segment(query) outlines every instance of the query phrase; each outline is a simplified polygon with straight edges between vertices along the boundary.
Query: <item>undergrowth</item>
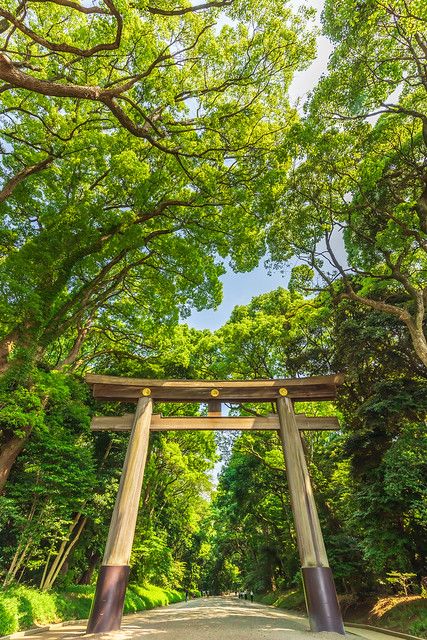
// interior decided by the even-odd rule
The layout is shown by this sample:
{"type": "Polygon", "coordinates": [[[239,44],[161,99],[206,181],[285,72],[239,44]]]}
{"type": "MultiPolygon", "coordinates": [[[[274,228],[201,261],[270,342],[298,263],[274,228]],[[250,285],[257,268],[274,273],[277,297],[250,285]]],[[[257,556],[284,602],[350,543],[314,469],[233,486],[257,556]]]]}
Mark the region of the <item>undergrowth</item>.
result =
{"type": "Polygon", "coordinates": [[[369,620],[371,624],[405,632],[423,638],[427,638],[427,597],[417,596],[406,596],[404,597],[383,598],[379,600],[371,610],[369,620]]]}
{"type": "Polygon", "coordinates": [[[262,595],[255,596],[255,600],[263,604],[270,605],[280,608],[297,610],[298,611],[305,611],[305,603],[304,594],[302,590],[296,588],[285,592],[272,592],[262,595]]]}
{"type": "MultiPolygon", "coordinates": [[[[360,600],[359,615],[357,599],[352,601],[348,607],[345,602],[345,598],[340,598],[344,619],[348,621],[367,624],[413,635],[427,639],[427,598],[420,596],[407,596],[405,597],[397,597],[379,598],[370,608],[369,613],[364,603],[360,600]]],[[[264,595],[255,596],[256,601],[281,608],[302,611],[306,611],[303,590],[294,589],[286,592],[271,592],[264,595]]]]}
{"type": "MultiPolygon", "coordinates": [[[[51,591],[47,592],[24,586],[13,586],[0,593],[0,636],[9,634],[36,626],[40,626],[72,619],[83,619],[88,617],[95,590],[94,585],[75,585],[59,592],[51,591]]],[[[152,585],[142,585],[130,584],[127,590],[124,607],[124,613],[132,613],[183,600],[184,596],[182,592],[175,590],[168,590],[152,585]]]]}

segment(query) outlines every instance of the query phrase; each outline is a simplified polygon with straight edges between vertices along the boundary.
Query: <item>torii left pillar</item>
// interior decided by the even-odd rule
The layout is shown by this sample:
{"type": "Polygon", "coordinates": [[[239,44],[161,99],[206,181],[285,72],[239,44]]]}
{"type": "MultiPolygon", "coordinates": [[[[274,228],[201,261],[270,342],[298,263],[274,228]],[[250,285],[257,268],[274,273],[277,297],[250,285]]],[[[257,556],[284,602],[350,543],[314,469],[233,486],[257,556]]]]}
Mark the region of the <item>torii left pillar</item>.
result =
{"type": "Polygon", "coordinates": [[[86,633],[97,633],[114,631],[120,629],[123,611],[124,602],[130,569],[129,564],[135,530],[148,447],[152,409],[152,399],[143,397],[139,400],[135,414],[126,456],[111,522],[104,555],[98,578],[95,595],[86,633]]]}

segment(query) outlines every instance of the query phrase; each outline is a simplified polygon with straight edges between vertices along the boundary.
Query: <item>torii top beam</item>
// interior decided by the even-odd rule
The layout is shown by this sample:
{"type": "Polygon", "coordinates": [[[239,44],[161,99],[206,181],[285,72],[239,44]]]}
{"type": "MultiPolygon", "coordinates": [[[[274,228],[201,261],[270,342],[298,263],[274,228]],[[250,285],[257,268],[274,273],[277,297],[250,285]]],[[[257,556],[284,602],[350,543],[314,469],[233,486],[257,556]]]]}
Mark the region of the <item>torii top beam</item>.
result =
{"type": "Polygon", "coordinates": [[[336,396],[337,386],[343,383],[344,376],[340,374],[302,378],[286,379],[202,381],[188,380],[161,380],[130,378],[88,374],[85,381],[91,386],[95,398],[104,401],[136,402],[142,395],[150,396],[154,400],[172,402],[193,402],[204,403],[214,400],[222,402],[271,402],[282,396],[286,395],[294,401],[316,401],[333,400],[336,396]]]}

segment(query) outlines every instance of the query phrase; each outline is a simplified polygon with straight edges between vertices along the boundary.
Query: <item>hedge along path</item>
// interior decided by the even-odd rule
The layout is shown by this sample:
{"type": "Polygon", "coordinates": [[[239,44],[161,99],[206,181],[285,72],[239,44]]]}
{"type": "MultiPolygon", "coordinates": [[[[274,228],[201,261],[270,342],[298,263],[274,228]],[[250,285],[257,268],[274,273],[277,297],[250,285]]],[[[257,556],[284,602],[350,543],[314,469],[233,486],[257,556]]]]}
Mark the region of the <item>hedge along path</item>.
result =
{"type": "MultiPolygon", "coordinates": [[[[300,616],[257,603],[253,605],[239,600],[227,598],[210,598],[205,600],[198,599],[172,607],[167,611],[151,611],[142,615],[136,614],[125,617],[123,630],[127,638],[139,639],[147,637],[147,631],[151,631],[148,637],[155,637],[160,633],[167,640],[172,636],[174,640],[187,640],[196,634],[198,638],[202,635],[206,636],[208,631],[210,640],[216,640],[215,634],[222,634],[221,639],[231,632],[233,639],[238,640],[243,637],[247,640],[258,639],[260,634],[265,635],[266,622],[271,631],[283,631],[286,624],[286,637],[290,640],[307,640],[314,635],[306,631],[306,619],[300,616]],[[221,617],[225,618],[219,626],[218,621],[221,617]],[[213,625],[212,629],[208,628],[211,621],[213,625]],[[188,624],[183,625],[184,619],[188,624]]],[[[81,620],[57,624],[35,631],[17,633],[6,637],[12,640],[24,637],[28,640],[66,640],[84,635],[86,621],[81,620]]],[[[386,640],[402,638],[406,640],[422,640],[414,636],[373,627],[365,628],[355,625],[346,625],[349,634],[369,640],[386,640]]],[[[332,640],[339,637],[335,634],[320,633],[315,636],[316,640],[332,640]]]]}
{"type": "MultiPolygon", "coordinates": [[[[30,635],[35,635],[60,628],[64,625],[77,624],[76,620],[82,620],[78,625],[86,627],[94,592],[94,587],[86,586],[76,586],[69,591],[61,593],[55,592],[41,592],[36,589],[28,587],[20,587],[8,590],[0,594],[0,636],[5,638],[4,634],[11,634],[17,638],[30,635]],[[60,620],[72,622],[57,622],[60,620]],[[37,625],[36,629],[31,628],[37,625]]],[[[184,592],[172,589],[166,589],[153,585],[140,586],[135,584],[130,584],[127,591],[124,606],[125,613],[130,614],[178,602],[184,599],[184,592]]]]}

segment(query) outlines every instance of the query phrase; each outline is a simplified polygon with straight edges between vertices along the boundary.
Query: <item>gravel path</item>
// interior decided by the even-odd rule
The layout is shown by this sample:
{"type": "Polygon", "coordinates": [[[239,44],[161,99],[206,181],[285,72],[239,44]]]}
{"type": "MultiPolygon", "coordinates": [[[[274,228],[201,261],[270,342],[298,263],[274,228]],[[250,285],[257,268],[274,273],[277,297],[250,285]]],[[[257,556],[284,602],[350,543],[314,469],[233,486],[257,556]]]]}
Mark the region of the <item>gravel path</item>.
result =
{"type": "MultiPolygon", "coordinates": [[[[102,640],[319,640],[344,640],[342,635],[326,632],[314,634],[309,631],[308,621],[301,616],[256,603],[252,603],[233,597],[211,597],[192,600],[187,603],[183,602],[141,613],[124,616],[122,630],[113,633],[86,637],[102,640]]],[[[85,625],[76,623],[71,626],[58,627],[39,635],[27,635],[25,640],[69,640],[83,637],[85,625]]],[[[361,631],[352,629],[357,635],[348,632],[347,638],[354,640],[359,640],[364,635],[361,631]]],[[[374,640],[391,640],[389,636],[379,634],[374,640]]]]}
{"type": "Polygon", "coordinates": [[[297,616],[255,603],[251,603],[234,597],[209,597],[176,604],[165,609],[156,609],[142,615],[128,616],[119,637],[125,640],[137,639],[180,640],[307,640],[311,638],[318,640],[343,640],[341,635],[332,633],[320,633],[315,635],[308,632],[308,624],[306,620],[297,616]]]}

